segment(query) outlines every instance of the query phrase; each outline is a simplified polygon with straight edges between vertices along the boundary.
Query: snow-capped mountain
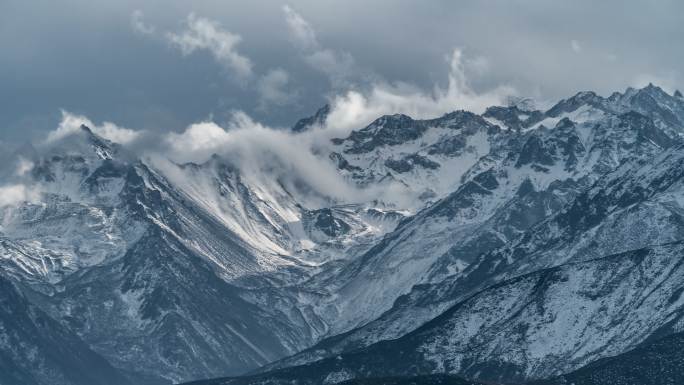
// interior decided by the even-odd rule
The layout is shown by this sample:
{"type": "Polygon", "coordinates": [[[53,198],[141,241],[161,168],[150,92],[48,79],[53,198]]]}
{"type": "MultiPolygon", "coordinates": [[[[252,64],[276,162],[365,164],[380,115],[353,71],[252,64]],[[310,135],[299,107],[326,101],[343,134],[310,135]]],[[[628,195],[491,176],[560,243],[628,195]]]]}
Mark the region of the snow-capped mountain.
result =
{"type": "Polygon", "coordinates": [[[316,341],[328,328],[315,313],[297,299],[299,295],[321,296],[315,291],[295,285],[318,271],[321,263],[344,256],[352,250],[362,250],[395,225],[403,216],[390,210],[381,211],[358,205],[335,206],[319,209],[303,207],[277,180],[269,185],[239,174],[229,162],[215,155],[204,164],[176,164],[166,161],[137,159],[119,145],[109,142],[83,126],[80,131],[42,149],[39,154],[24,154],[34,165],[28,178],[41,192],[41,201],[3,208],[2,237],[2,264],[4,272],[23,285],[34,303],[78,336],[118,368],[133,373],[135,381],[155,383],[240,373],[296,352],[316,341]]]}
{"type": "MultiPolygon", "coordinates": [[[[489,132],[490,151],[454,181],[455,190],[401,223],[398,228],[366,253],[345,266],[331,281],[344,295],[342,300],[336,300],[338,332],[350,330],[356,325],[367,324],[364,329],[355,331],[342,340],[352,346],[400,336],[436,316],[458,298],[433,293],[421,294],[421,285],[410,297],[422,297],[408,304],[394,302],[400,295],[408,293],[418,285],[433,284],[438,292],[449,286],[442,282],[456,279],[482,254],[513,242],[531,226],[556,213],[606,173],[624,164],[635,168],[681,141],[679,134],[671,136],[665,132],[684,132],[679,123],[664,130],[658,129],[652,119],[634,111],[623,112],[622,107],[592,93],[580,93],[545,112],[527,112],[522,123],[518,107],[488,109],[484,117],[501,125],[493,126],[485,121],[483,128],[489,132]],[[500,128],[506,120],[515,127],[500,128]],[[403,308],[410,309],[402,316],[403,308]]],[[[660,89],[648,87],[638,92],[627,90],[625,95],[660,94],[660,89]]],[[[405,184],[424,187],[423,181],[406,178],[405,184]]],[[[389,152],[397,145],[392,142],[380,147],[389,152]]],[[[461,129],[455,128],[454,136],[461,135],[461,129]]],[[[461,113],[477,120],[481,121],[479,117],[461,113]]],[[[624,98],[612,97],[625,103],[624,98]]],[[[405,117],[395,117],[405,122],[405,117]]],[[[439,158],[429,158],[438,163],[439,158]]]]}
{"type": "MultiPolygon", "coordinates": [[[[29,324],[43,322],[38,335],[52,342],[35,346],[27,332],[4,325],[20,349],[0,349],[0,367],[13,368],[11,379],[43,384],[52,372],[65,374],[63,384],[80,383],[67,376],[78,364],[102,367],[103,380],[96,369],[89,373],[103,383],[117,377],[139,384],[161,384],[260,371],[259,375],[216,383],[333,383],[365,376],[409,376],[448,373],[478,381],[505,382],[553,378],[602,359],[638,348],[652,339],[682,332],[681,266],[684,100],[651,85],[604,97],[584,91],[542,112],[525,103],[490,107],[481,115],[459,110],[434,119],[418,120],[405,115],[384,116],[315,150],[319,160],[361,193],[358,200],[324,196],[304,182],[266,171],[248,173],[231,158],[214,154],[202,163],[175,163],[159,155],[141,155],[99,136],[86,127],[58,140],[21,148],[14,157],[27,164],[18,177],[13,162],[2,173],[4,181],[18,180],[36,192],[25,202],[0,208],[0,267],[16,310],[4,309],[0,321],[15,311],[29,324]],[[64,353],[91,360],[54,360],[55,345],[66,346],[64,353]],[[42,363],[32,371],[25,356],[42,363]]],[[[329,106],[298,122],[288,135],[303,135],[322,128],[331,113],[329,106]]]]}

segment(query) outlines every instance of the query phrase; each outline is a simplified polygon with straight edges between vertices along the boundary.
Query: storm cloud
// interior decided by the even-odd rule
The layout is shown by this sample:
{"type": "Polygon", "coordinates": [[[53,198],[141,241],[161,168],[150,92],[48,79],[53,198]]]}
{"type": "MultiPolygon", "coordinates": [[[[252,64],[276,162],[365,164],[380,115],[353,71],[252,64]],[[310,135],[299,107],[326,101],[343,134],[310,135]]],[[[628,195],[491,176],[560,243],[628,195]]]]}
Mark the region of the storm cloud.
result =
{"type": "Polygon", "coordinates": [[[117,122],[107,130],[122,135],[121,126],[136,132],[182,132],[197,122],[210,121],[228,127],[238,110],[266,127],[286,127],[328,102],[337,106],[338,129],[347,129],[388,111],[426,116],[460,108],[477,109],[487,103],[495,103],[510,92],[544,101],[555,100],[589,88],[603,94],[653,82],[670,91],[682,87],[684,50],[678,49],[680,35],[684,35],[684,3],[677,1],[544,1],[540,0],[450,1],[273,1],[245,2],[160,0],[134,1],[39,0],[31,1],[7,0],[0,2],[0,142],[42,138],[62,121],[63,110],[96,122],[117,122]],[[454,55],[458,55],[458,71],[453,70],[454,55]],[[464,79],[454,78],[454,74],[466,74],[464,79]]]}

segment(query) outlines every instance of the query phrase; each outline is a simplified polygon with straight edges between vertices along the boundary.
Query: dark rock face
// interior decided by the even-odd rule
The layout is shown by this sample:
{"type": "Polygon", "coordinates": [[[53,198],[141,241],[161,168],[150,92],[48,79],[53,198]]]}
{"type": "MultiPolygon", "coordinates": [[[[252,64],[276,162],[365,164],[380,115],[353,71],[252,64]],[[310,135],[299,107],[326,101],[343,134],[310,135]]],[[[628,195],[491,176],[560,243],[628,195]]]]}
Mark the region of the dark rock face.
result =
{"type": "Polygon", "coordinates": [[[461,378],[456,376],[442,375],[424,375],[426,376],[404,377],[393,377],[373,378],[359,379],[342,382],[343,385],[426,385],[478,385],[479,383],[461,378]]]}
{"type": "Polygon", "coordinates": [[[28,385],[71,384],[123,385],[135,383],[127,378],[126,373],[113,367],[101,356],[92,350],[77,335],[65,328],[21,294],[15,284],[0,275],[0,341],[2,341],[2,354],[0,354],[0,382],[4,384],[24,384],[28,385]]]}
{"type": "Polygon", "coordinates": [[[292,132],[296,133],[300,133],[306,131],[312,127],[318,125],[323,125],[327,119],[330,112],[330,106],[327,104],[321,108],[313,115],[309,117],[301,119],[295,123],[291,130],[292,132]]]}
{"type": "Polygon", "coordinates": [[[348,139],[354,143],[353,146],[345,150],[345,153],[354,154],[369,152],[380,146],[392,146],[401,144],[407,141],[419,138],[427,129],[428,125],[421,121],[416,121],[406,115],[396,114],[398,115],[384,116],[378,119],[362,130],[352,132],[348,139]]]}
{"type": "Polygon", "coordinates": [[[533,163],[550,166],[554,164],[554,157],[551,149],[547,148],[539,137],[533,134],[526,142],[521,151],[521,153],[516,164],[516,168],[533,163]]]}
{"type": "Polygon", "coordinates": [[[350,230],[350,226],[342,220],[335,217],[331,209],[320,209],[312,212],[313,227],[319,230],[330,237],[336,237],[345,234],[350,230]]]}
{"type": "Polygon", "coordinates": [[[528,127],[542,120],[545,115],[540,111],[525,111],[521,110],[516,106],[508,107],[494,106],[488,108],[483,115],[485,117],[492,118],[502,122],[512,129],[518,131],[528,127]]]}
{"type": "Polygon", "coordinates": [[[84,339],[106,352],[107,357],[117,364],[151,377],[157,374],[160,366],[168,364],[168,372],[176,377],[191,379],[211,373],[215,376],[241,372],[243,368],[265,363],[285,353],[282,347],[269,345],[274,339],[269,335],[274,329],[262,324],[271,317],[238,297],[239,290],[225,283],[201,260],[191,257],[193,253],[164,233],[151,228],[118,262],[94,270],[83,276],[67,280],[64,284],[67,289],[52,300],[62,305],[54,314],[63,313],[66,308],[72,309],[73,315],[65,320],[72,329],[78,331],[84,339]],[[112,334],[118,337],[105,346],[98,343],[112,334]],[[129,298],[135,305],[127,303],[121,298],[129,298]]]}
{"type": "Polygon", "coordinates": [[[411,154],[399,160],[389,159],[385,161],[385,166],[399,173],[404,173],[409,172],[417,166],[422,168],[435,170],[440,167],[439,163],[435,162],[424,156],[417,154],[411,154]]]}
{"type": "Polygon", "coordinates": [[[353,172],[356,171],[361,171],[361,168],[356,166],[352,166],[341,154],[334,152],[332,152],[329,157],[335,164],[338,169],[341,170],[349,171],[353,172]]]}

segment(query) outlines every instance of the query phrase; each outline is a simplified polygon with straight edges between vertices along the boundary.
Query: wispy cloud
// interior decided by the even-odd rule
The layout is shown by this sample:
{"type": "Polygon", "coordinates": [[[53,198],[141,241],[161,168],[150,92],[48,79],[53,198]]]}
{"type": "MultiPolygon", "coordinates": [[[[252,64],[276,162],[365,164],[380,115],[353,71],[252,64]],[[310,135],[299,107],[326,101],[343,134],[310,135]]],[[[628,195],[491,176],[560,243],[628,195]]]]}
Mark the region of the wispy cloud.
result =
{"type": "Polygon", "coordinates": [[[318,40],[316,33],[312,26],[302,16],[289,6],[285,5],[283,9],[290,39],[295,46],[300,50],[306,63],[312,68],[326,75],[329,79],[333,87],[340,88],[349,86],[351,78],[358,77],[359,70],[352,55],[347,52],[322,47],[318,40]]]}
{"type": "Polygon", "coordinates": [[[304,18],[288,5],[283,6],[283,10],[290,35],[290,38],[293,43],[303,51],[314,51],[320,49],[320,47],[314,30],[308,22],[304,18]]]}
{"type": "Polygon", "coordinates": [[[19,155],[16,165],[15,175],[21,177],[25,175],[31,171],[34,167],[34,162],[30,160],[20,156],[19,155]]]}
{"type": "Polygon", "coordinates": [[[141,34],[146,35],[150,35],[155,33],[155,27],[150,25],[146,24],[144,20],[144,13],[140,10],[134,10],[131,15],[131,25],[134,31],[141,34]]]}
{"type": "Polygon", "coordinates": [[[361,194],[357,188],[346,181],[336,170],[333,164],[313,152],[311,146],[311,136],[296,136],[286,131],[273,129],[256,122],[244,112],[237,111],[225,128],[213,122],[204,122],[192,125],[183,132],[169,134],[166,139],[166,143],[170,149],[166,156],[177,162],[202,162],[207,160],[212,153],[221,155],[239,168],[244,177],[266,185],[275,181],[286,185],[291,193],[314,193],[314,195],[343,200],[355,200],[361,194]],[[299,191],[304,185],[306,190],[299,191]]]}
{"type": "Polygon", "coordinates": [[[267,108],[270,105],[282,106],[294,103],[298,95],[294,92],[286,90],[290,82],[290,77],[288,72],[281,68],[276,68],[268,72],[260,78],[257,84],[257,89],[259,96],[259,108],[263,110],[267,108]]]}
{"type": "Polygon", "coordinates": [[[579,41],[575,40],[571,40],[570,45],[573,52],[577,53],[581,53],[582,51],[582,46],[579,41]]]}
{"type": "Polygon", "coordinates": [[[197,16],[191,13],[186,20],[186,29],[178,33],[168,32],[166,36],[173,46],[178,48],[185,55],[189,55],[197,51],[207,51],[213,56],[215,60],[240,79],[248,79],[252,74],[252,69],[253,65],[250,59],[237,51],[237,46],[242,40],[242,36],[230,32],[222,28],[219,23],[210,19],[197,16]]]}

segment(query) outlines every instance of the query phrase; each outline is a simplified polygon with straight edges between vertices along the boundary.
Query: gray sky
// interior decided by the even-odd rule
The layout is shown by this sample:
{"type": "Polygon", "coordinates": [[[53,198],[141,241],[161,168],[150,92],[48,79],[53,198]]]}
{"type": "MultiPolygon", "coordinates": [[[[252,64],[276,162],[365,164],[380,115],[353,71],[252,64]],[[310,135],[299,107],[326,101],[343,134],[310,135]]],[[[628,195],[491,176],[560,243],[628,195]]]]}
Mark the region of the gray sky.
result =
{"type": "MultiPolygon", "coordinates": [[[[275,1],[89,0],[0,0],[0,142],[39,137],[59,125],[61,109],[88,117],[94,122],[111,121],[121,126],[141,130],[180,131],[194,122],[210,119],[221,123],[239,109],[255,120],[271,126],[289,126],[299,118],[310,114],[327,101],[352,90],[365,94],[382,85],[403,95],[448,88],[455,49],[460,53],[461,74],[474,94],[488,93],[502,86],[541,100],[554,100],[588,88],[604,94],[652,81],[669,91],[683,86],[684,1],[616,1],[482,0],[474,1],[344,0],[275,1]]],[[[462,98],[445,99],[457,110],[462,98]]]]}

